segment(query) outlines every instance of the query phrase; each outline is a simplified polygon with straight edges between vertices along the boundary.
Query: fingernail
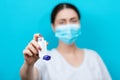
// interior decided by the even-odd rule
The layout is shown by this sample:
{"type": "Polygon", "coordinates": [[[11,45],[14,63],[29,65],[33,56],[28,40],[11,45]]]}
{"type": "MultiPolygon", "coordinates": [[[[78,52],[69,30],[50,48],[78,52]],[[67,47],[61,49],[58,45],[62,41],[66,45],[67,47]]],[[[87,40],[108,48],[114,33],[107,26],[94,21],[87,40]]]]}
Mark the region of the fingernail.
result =
{"type": "Polygon", "coordinates": [[[42,48],[38,47],[39,50],[42,50],[40,49],[42,48]]]}

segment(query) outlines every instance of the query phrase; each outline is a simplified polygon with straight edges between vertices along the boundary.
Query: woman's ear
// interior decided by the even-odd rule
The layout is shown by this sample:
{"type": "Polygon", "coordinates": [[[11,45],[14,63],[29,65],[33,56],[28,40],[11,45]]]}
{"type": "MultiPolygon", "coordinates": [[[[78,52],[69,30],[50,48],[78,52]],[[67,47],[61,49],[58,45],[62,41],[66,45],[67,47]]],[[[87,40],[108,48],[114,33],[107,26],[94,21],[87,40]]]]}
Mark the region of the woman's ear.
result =
{"type": "Polygon", "coordinates": [[[52,24],[51,25],[53,32],[55,32],[55,26],[56,25],[52,24]]]}

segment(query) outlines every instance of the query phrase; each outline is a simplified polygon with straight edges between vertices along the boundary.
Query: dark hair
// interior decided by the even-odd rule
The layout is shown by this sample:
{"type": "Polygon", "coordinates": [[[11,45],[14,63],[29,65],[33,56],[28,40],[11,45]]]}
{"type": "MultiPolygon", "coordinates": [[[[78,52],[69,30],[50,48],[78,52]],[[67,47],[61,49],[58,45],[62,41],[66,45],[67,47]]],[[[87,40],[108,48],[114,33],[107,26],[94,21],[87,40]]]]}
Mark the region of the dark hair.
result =
{"type": "Polygon", "coordinates": [[[65,8],[70,8],[74,10],[77,14],[80,20],[81,17],[79,12],[77,8],[73,5],[69,3],[61,3],[56,6],[55,7],[53,10],[51,14],[51,23],[54,23],[56,16],[58,13],[60,11],[65,8]]]}

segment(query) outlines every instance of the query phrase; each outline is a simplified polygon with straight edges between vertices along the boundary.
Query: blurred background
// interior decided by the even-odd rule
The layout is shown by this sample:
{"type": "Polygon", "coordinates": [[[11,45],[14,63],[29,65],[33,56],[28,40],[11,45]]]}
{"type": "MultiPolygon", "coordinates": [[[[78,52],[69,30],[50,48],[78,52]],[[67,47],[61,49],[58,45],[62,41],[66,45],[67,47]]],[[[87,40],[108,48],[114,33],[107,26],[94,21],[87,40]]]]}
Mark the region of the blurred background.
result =
{"type": "Polygon", "coordinates": [[[82,34],[77,41],[77,45],[81,48],[87,48],[92,49],[97,51],[104,61],[113,79],[114,80],[120,80],[120,29],[120,1],[118,0],[0,0],[0,80],[20,80],[20,77],[19,72],[24,60],[22,52],[25,47],[32,38],[34,33],[41,33],[49,43],[48,48],[49,50],[56,47],[58,43],[56,38],[55,37],[51,27],[50,18],[51,12],[55,5],[62,2],[68,2],[73,4],[78,7],[78,8],[81,13],[82,18],[81,19],[82,30],[82,34]]]}

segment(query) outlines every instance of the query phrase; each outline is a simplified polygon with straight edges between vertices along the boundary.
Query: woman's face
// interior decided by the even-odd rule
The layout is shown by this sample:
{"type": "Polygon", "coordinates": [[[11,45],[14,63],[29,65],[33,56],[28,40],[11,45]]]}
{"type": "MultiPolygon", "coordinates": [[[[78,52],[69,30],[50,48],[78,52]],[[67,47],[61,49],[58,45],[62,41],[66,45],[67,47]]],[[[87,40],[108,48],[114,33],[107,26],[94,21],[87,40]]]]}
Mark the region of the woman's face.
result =
{"type": "Polygon", "coordinates": [[[59,25],[73,24],[80,24],[80,22],[77,14],[74,10],[69,8],[66,8],[58,12],[58,14],[56,16],[55,21],[53,25],[53,29],[54,28],[59,25]]]}

